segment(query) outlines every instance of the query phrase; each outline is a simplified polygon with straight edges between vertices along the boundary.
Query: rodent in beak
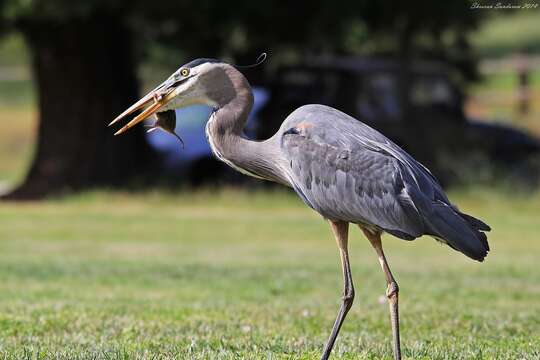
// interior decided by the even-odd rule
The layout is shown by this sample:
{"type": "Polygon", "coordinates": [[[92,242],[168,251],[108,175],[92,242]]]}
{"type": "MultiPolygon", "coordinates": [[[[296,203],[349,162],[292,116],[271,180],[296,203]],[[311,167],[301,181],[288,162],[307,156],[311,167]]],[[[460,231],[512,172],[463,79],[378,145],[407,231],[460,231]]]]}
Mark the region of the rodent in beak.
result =
{"type": "Polygon", "coordinates": [[[156,122],[152,125],[146,126],[150,129],[147,130],[148,133],[153,131],[157,129],[161,129],[171,134],[177,138],[180,142],[184,149],[184,143],[180,136],[175,133],[176,123],[176,114],[174,110],[168,110],[163,112],[158,112],[155,114],[157,118],[156,122]]]}

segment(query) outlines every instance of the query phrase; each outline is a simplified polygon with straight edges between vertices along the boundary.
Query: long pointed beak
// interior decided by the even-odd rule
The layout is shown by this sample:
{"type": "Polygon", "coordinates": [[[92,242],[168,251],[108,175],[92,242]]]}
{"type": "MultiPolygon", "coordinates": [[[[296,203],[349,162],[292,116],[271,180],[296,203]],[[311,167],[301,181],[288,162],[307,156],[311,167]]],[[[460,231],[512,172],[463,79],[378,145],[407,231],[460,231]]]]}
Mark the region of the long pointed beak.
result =
{"type": "Polygon", "coordinates": [[[150,104],[150,106],[143,111],[114,134],[115,136],[123,133],[134,126],[157,112],[175,96],[170,94],[174,91],[174,86],[171,86],[170,82],[166,81],[150,92],[114,119],[108,126],[111,126],[132,113],[150,104]]]}

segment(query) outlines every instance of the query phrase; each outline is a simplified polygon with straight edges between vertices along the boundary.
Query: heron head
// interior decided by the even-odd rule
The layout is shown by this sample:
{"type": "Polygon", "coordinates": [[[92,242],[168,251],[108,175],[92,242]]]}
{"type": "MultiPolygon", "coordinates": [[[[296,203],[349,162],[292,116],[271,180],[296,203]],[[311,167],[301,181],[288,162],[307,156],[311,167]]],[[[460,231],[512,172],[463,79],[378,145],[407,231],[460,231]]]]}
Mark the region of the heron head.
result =
{"type": "MultiPolygon", "coordinates": [[[[167,79],[126,110],[112,121],[109,126],[117,122],[136,111],[145,108],[145,109],[114,134],[119,135],[154,114],[161,113],[195,104],[205,104],[217,108],[234,97],[235,89],[233,82],[237,71],[233,66],[214,59],[197,59],[182,66],[167,79]]],[[[156,127],[160,127],[157,122],[156,127]]]]}

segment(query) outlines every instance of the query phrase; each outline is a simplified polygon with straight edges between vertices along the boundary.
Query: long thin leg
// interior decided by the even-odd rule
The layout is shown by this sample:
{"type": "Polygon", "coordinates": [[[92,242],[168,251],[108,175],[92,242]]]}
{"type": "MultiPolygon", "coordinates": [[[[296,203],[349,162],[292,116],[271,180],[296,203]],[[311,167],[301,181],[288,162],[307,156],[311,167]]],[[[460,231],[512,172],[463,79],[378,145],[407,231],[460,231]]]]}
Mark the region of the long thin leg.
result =
{"type": "Polygon", "coordinates": [[[349,223],[341,221],[330,221],[330,224],[338,245],[340,253],[343,274],[344,282],[344,291],[341,305],[330,336],[325,346],[321,359],[326,360],[328,359],[343,322],[349,310],[353,303],[354,297],[354,289],[350,267],[348,252],[348,231],[349,223]]]}
{"type": "Polygon", "coordinates": [[[401,349],[400,344],[399,323],[398,300],[399,287],[392,274],[386,259],[382,246],[380,232],[375,233],[360,226],[365,235],[371,243],[377,253],[381,267],[385,275],[387,286],[386,295],[388,299],[389,303],[394,349],[394,360],[401,360],[401,349]]]}

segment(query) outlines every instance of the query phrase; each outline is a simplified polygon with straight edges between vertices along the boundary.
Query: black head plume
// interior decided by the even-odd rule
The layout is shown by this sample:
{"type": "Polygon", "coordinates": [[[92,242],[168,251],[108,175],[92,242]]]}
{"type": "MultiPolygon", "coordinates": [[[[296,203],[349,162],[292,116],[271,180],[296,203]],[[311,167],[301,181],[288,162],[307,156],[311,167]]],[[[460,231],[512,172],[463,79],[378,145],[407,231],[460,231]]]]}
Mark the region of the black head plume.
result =
{"type": "Polygon", "coordinates": [[[237,65],[233,64],[232,66],[233,66],[238,69],[243,69],[252,68],[256,67],[261,64],[264,63],[267,58],[267,54],[266,52],[262,52],[258,57],[255,63],[248,65],[237,65]]]}

